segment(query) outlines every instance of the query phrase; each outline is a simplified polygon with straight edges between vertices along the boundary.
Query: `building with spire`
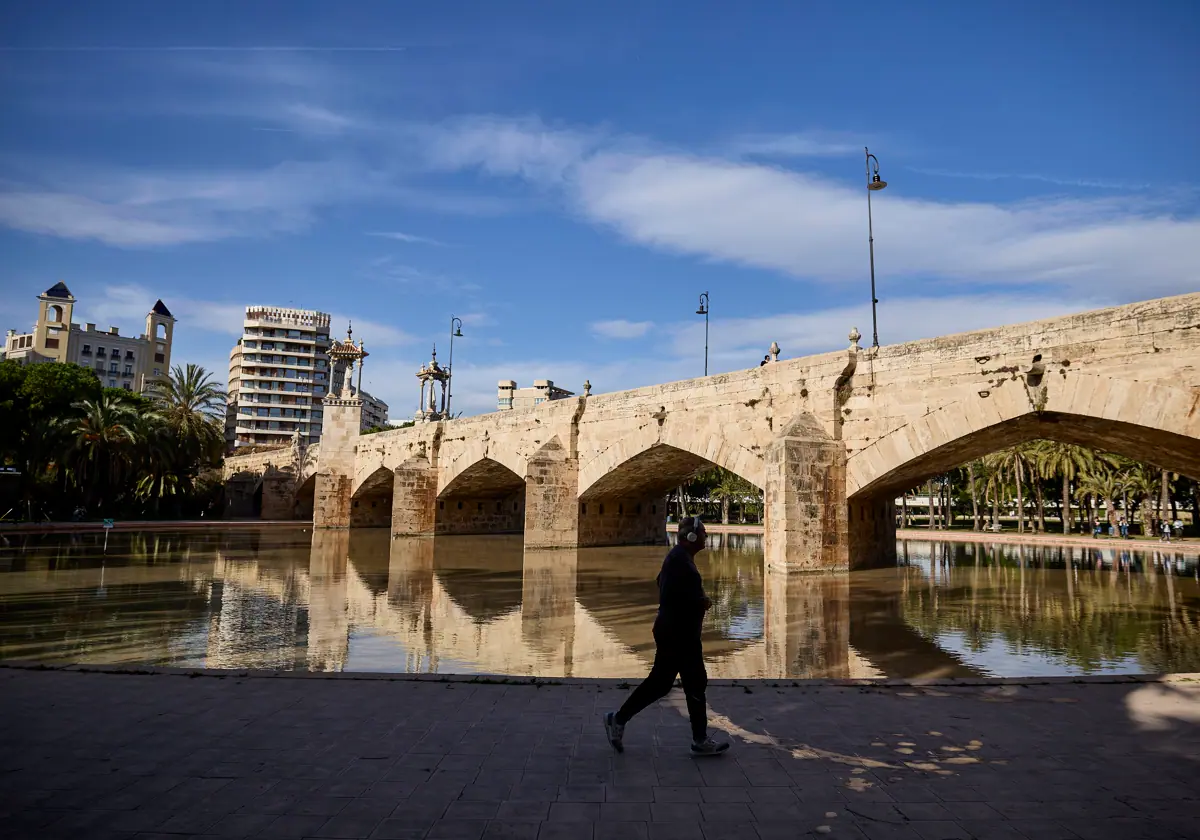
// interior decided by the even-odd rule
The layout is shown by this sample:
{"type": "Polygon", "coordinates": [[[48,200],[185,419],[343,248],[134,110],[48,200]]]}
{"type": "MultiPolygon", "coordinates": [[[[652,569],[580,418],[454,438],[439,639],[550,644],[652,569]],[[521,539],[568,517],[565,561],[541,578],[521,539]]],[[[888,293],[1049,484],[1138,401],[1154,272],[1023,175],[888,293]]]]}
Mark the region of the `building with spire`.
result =
{"type": "Polygon", "coordinates": [[[77,301],[66,284],[60,281],[38,296],[38,314],[31,333],[20,333],[12,329],[7,330],[3,358],[24,363],[75,363],[93,370],[104,386],[142,392],[169,374],[175,318],[160,298],[147,312],[143,332],[138,335],[122,335],[115,325],[99,331],[93,322],[83,326],[73,322],[73,309],[77,301]]]}
{"type": "MultiPolygon", "coordinates": [[[[342,390],[347,362],[330,352],[345,342],[330,341],[330,314],[318,311],[266,306],[246,307],[242,337],[230,352],[225,435],[228,451],[248,446],[281,446],[298,438],[302,446],[319,442],[323,431],[323,399],[342,390]]],[[[363,392],[362,429],[387,423],[387,404],[363,392]]]]}

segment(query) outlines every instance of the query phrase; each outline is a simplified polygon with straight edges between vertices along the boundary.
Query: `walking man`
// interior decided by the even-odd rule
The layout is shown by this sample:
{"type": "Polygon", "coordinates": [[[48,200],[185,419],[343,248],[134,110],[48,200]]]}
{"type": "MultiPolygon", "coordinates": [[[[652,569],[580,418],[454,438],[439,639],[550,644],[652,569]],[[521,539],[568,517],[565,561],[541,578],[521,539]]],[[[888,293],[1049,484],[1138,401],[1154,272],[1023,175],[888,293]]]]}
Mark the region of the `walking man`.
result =
{"type": "Polygon", "coordinates": [[[653,627],[656,650],[652,668],[646,679],[637,687],[618,711],[606,713],[604,723],[609,742],[619,752],[623,752],[624,726],[638,713],[670,692],[677,674],[681,677],[692,731],[691,751],[697,755],[716,755],[728,750],[729,742],[715,741],[708,736],[705,693],[707,682],[701,640],[701,627],[704,615],[713,604],[704,592],[701,577],[693,558],[705,548],[706,530],[698,517],[686,517],[679,523],[678,541],[664,559],[657,581],[660,596],[658,612],[653,627]]]}

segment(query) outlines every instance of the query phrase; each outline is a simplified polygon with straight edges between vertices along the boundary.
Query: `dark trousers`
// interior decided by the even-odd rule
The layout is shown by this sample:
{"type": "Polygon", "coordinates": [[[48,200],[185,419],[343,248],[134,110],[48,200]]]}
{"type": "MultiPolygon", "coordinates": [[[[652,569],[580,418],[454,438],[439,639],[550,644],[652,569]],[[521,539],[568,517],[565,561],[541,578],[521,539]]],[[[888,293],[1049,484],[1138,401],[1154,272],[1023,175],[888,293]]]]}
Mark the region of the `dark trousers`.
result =
{"type": "Polygon", "coordinates": [[[699,741],[707,737],[706,698],[707,677],[699,633],[680,633],[661,627],[656,624],[654,631],[656,651],[652,669],[644,681],[636,688],[616,714],[617,722],[624,724],[648,706],[666,696],[673,686],[677,674],[681,677],[694,740],[699,741]]]}

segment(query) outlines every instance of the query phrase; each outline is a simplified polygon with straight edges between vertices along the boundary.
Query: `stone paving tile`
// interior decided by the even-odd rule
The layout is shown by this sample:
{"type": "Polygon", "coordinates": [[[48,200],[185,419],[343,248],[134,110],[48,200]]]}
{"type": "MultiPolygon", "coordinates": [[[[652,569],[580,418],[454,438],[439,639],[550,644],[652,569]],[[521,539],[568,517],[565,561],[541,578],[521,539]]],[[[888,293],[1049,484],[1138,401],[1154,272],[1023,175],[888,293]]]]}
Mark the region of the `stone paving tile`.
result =
{"type": "Polygon", "coordinates": [[[0,836],[20,838],[164,836],[410,838],[614,839],[811,837],[824,824],[834,840],[1101,840],[1105,838],[1178,840],[1198,834],[1200,733],[1186,710],[1200,704],[1200,683],[1068,683],[861,687],[710,687],[710,705],[733,725],[734,749],[721,759],[697,761],[686,752],[688,729],[675,697],[647,710],[630,730],[625,754],[611,753],[598,717],[627,693],[611,683],[543,686],[311,678],[218,680],[0,668],[0,772],[6,783],[0,806],[0,836]]]}

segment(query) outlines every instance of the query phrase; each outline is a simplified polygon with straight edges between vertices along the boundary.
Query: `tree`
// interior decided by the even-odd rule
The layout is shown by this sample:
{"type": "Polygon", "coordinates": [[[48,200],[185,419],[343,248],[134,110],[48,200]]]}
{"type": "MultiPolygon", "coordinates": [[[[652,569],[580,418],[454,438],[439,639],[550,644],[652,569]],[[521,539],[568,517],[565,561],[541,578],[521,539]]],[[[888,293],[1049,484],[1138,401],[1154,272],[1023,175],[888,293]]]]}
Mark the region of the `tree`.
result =
{"type": "Polygon", "coordinates": [[[212,375],[199,365],[189,363],[184,367],[176,365],[169,376],[155,383],[150,392],[157,413],[175,437],[176,475],[181,479],[190,479],[201,466],[218,462],[224,447],[224,429],[219,419],[225,407],[226,392],[210,379],[212,375]]]}
{"type": "Polygon", "coordinates": [[[1093,470],[1098,457],[1092,449],[1070,444],[1044,440],[1038,442],[1031,448],[1033,461],[1038,471],[1043,477],[1051,479],[1057,476],[1061,479],[1062,503],[1062,532],[1066,534],[1071,532],[1070,514],[1071,484],[1081,475],[1093,470]]]}
{"type": "Polygon", "coordinates": [[[975,476],[977,461],[968,462],[967,468],[969,485],[972,507],[972,524],[973,530],[977,531],[981,530],[981,519],[979,507],[979,502],[975,480],[975,476]]]}
{"type": "Polygon", "coordinates": [[[90,507],[112,507],[118,500],[112,495],[118,493],[129,465],[132,446],[138,439],[136,431],[137,413],[127,405],[106,394],[95,400],[86,400],[76,404],[79,416],[72,421],[68,421],[67,430],[71,442],[66,461],[73,483],[80,488],[90,507]]]}
{"type": "Polygon", "coordinates": [[[1103,499],[1106,510],[1106,520],[1110,526],[1114,524],[1115,508],[1114,500],[1121,494],[1122,478],[1105,463],[1099,460],[1095,469],[1082,476],[1076,490],[1077,497],[1081,498],[1089,496],[1093,499],[1103,499]]]}

